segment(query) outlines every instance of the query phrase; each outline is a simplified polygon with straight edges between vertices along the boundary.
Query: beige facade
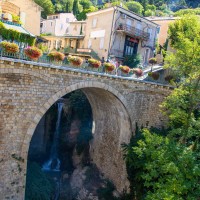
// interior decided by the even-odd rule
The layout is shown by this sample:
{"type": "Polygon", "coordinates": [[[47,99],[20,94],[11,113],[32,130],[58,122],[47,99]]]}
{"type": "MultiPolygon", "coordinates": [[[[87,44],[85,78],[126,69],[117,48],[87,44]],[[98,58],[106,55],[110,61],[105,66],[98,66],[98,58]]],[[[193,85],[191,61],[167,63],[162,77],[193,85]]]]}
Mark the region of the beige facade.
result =
{"type": "Polygon", "coordinates": [[[84,43],[85,48],[90,48],[97,52],[100,57],[108,58],[109,56],[113,55],[120,60],[123,60],[125,56],[129,55],[140,54],[142,57],[142,61],[144,65],[148,63],[148,59],[153,56],[155,48],[155,43],[157,35],[157,29],[159,25],[133,13],[120,7],[111,7],[106,9],[87,14],[87,20],[86,33],[84,43]]]}
{"type": "Polygon", "coordinates": [[[5,13],[9,13],[14,14],[20,16],[20,20],[22,21],[23,25],[22,25],[26,30],[35,35],[40,35],[40,20],[42,8],[38,5],[32,0],[8,0],[4,2],[3,2],[1,6],[2,6],[2,12],[5,13]]]}
{"type": "Polygon", "coordinates": [[[51,36],[43,36],[44,38],[48,40],[48,42],[44,44],[48,47],[48,51],[50,51],[56,49],[60,49],[67,52],[76,52],[74,51],[78,48],[84,48],[84,38],[86,27],[86,22],[84,21],[76,21],[70,23],[69,30],[67,35],[59,36],[49,35],[51,36]]]}

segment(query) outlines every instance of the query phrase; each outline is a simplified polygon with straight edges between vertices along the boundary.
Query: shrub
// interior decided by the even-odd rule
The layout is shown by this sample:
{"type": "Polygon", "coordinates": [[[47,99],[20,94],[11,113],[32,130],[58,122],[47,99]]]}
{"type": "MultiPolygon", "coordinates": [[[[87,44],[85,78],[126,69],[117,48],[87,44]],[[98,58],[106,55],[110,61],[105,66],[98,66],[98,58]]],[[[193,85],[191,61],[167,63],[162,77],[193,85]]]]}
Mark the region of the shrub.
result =
{"type": "Polygon", "coordinates": [[[116,69],[116,66],[114,64],[107,62],[109,63],[105,62],[104,65],[105,68],[107,72],[111,72],[116,69]]]}
{"type": "Polygon", "coordinates": [[[36,60],[40,57],[42,56],[42,52],[39,48],[32,46],[31,48],[30,46],[26,48],[25,47],[24,52],[28,58],[29,57],[31,59],[36,60]]]}
{"type": "Polygon", "coordinates": [[[68,56],[68,60],[72,65],[77,66],[81,66],[83,62],[83,59],[79,57],[75,56],[68,56]]]}
{"type": "Polygon", "coordinates": [[[65,55],[63,53],[55,51],[51,52],[48,54],[48,57],[51,59],[49,60],[59,61],[63,61],[65,57],[65,55]]]}
{"type": "Polygon", "coordinates": [[[129,66],[130,68],[134,68],[139,67],[137,66],[141,63],[141,59],[142,59],[140,55],[138,54],[136,55],[130,56],[126,56],[124,59],[124,60],[123,64],[129,66]]]}
{"type": "Polygon", "coordinates": [[[165,77],[165,81],[170,82],[172,79],[173,81],[174,76],[173,78],[173,75],[168,75],[165,77]]]}
{"type": "Polygon", "coordinates": [[[134,68],[136,69],[132,69],[133,73],[137,76],[139,77],[143,75],[143,71],[139,68],[134,68]]]}
{"type": "Polygon", "coordinates": [[[127,66],[120,66],[119,68],[123,73],[128,74],[130,72],[130,68],[127,66]]]}
{"type": "Polygon", "coordinates": [[[0,46],[8,53],[15,53],[19,52],[19,46],[17,44],[4,41],[0,43],[0,46]]]}
{"type": "Polygon", "coordinates": [[[95,59],[88,59],[88,61],[90,65],[91,66],[95,68],[99,68],[101,66],[101,62],[95,59]]]}

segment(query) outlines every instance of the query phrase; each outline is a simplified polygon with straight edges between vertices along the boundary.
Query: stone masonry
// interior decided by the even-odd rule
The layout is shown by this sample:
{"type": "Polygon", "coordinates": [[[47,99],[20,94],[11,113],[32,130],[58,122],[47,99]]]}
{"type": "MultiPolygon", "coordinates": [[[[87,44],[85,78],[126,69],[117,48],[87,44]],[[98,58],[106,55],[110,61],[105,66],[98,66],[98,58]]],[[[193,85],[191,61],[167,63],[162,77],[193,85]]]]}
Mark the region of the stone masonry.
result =
{"type": "Polygon", "coordinates": [[[159,105],[170,91],[169,87],[127,78],[108,75],[103,75],[98,73],[48,65],[17,60],[7,59],[1,59],[0,64],[0,149],[0,200],[6,199],[23,200],[25,187],[27,158],[30,141],[38,123],[49,108],[60,98],[70,92],[80,89],[85,93],[91,105],[93,114],[93,130],[94,138],[91,144],[90,152],[93,160],[106,177],[111,179],[116,186],[119,192],[128,187],[127,175],[121,149],[121,143],[128,143],[131,136],[134,132],[136,123],[140,126],[147,127],[153,126],[160,127],[164,125],[164,119],[159,110],[159,105]]]}

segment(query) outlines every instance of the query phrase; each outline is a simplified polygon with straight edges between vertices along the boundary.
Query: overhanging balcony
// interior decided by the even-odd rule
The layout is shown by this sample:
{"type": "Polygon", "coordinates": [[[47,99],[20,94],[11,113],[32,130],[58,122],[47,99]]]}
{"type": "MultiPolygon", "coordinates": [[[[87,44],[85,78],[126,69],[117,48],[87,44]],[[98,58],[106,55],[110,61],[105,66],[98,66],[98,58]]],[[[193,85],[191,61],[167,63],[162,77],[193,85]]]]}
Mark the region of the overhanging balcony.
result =
{"type": "Polygon", "coordinates": [[[141,30],[129,25],[124,24],[120,24],[117,28],[116,31],[118,32],[122,32],[133,37],[143,40],[146,40],[146,42],[149,38],[149,33],[145,32],[146,31],[141,30]]]}

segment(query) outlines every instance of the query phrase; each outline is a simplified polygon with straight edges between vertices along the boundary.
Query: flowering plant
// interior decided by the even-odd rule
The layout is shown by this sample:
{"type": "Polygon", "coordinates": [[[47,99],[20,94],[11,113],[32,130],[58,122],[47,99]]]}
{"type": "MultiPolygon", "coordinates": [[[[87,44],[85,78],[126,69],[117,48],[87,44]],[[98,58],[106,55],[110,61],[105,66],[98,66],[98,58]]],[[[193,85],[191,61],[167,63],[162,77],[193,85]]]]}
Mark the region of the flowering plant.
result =
{"type": "Polygon", "coordinates": [[[106,71],[111,72],[116,69],[116,66],[114,64],[105,62],[104,65],[104,66],[106,70],[106,71]]]}
{"type": "Polygon", "coordinates": [[[55,51],[51,52],[48,54],[48,57],[52,60],[59,61],[63,61],[65,57],[65,55],[63,53],[55,51]]]}
{"type": "Polygon", "coordinates": [[[0,43],[0,46],[8,53],[15,53],[19,52],[19,46],[17,44],[4,41],[0,43]]]}
{"type": "Polygon", "coordinates": [[[75,56],[68,56],[68,60],[72,65],[77,66],[81,66],[83,62],[83,59],[79,57],[75,56]]]}
{"type": "Polygon", "coordinates": [[[128,74],[130,72],[130,68],[127,66],[120,66],[119,68],[123,73],[128,74]]]}
{"type": "Polygon", "coordinates": [[[88,59],[89,64],[93,67],[95,68],[99,68],[101,66],[101,62],[97,60],[93,59],[88,59]]]}
{"type": "Polygon", "coordinates": [[[24,53],[27,54],[25,55],[31,59],[36,60],[40,57],[42,56],[42,51],[36,47],[32,46],[33,47],[29,46],[28,47],[24,49],[24,53]]]}
{"type": "Polygon", "coordinates": [[[143,75],[143,71],[139,68],[136,68],[132,69],[133,73],[137,76],[139,77],[143,75]]]}

